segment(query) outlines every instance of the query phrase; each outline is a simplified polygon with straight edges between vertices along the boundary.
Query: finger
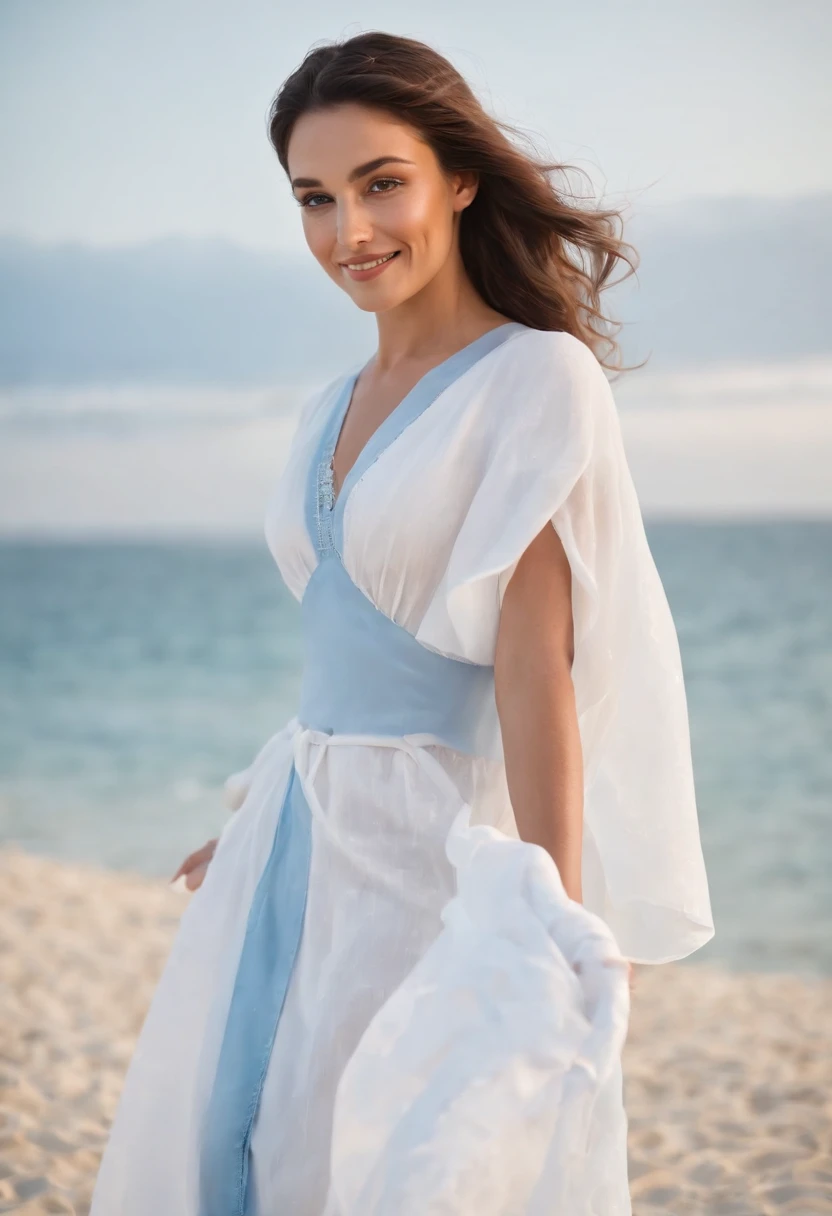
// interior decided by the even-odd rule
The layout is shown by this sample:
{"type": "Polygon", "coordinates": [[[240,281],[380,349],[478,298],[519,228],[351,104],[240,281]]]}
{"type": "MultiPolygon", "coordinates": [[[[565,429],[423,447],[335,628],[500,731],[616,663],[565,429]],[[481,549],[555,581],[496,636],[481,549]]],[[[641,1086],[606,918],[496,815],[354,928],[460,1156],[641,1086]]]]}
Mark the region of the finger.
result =
{"type": "Polygon", "coordinates": [[[170,881],[173,882],[182,875],[190,871],[197,862],[197,855],[193,853],[187,856],[182,862],[170,881]]]}
{"type": "Polygon", "coordinates": [[[185,880],[185,884],[188,890],[194,891],[200,887],[207,871],[208,862],[206,861],[201,863],[189,872],[185,880]]]}
{"type": "Polygon", "coordinates": [[[188,855],[182,863],[176,873],[171,880],[171,882],[175,881],[181,874],[189,872],[197,865],[208,860],[212,857],[216,847],[217,840],[213,839],[197,850],[188,855]]]}
{"type": "Polygon", "coordinates": [[[216,848],[216,841],[210,841],[193,855],[187,871],[191,872],[200,867],[207,868],[207,866],[212,859],[216,848]]]}
{"type": "Polygon", "coordinates": [[[206,843],[202,848],[197,851],[196,856],[201,860],[210,860],[214,853],[218,842],[218,838],[213,838],[206,843]]]}

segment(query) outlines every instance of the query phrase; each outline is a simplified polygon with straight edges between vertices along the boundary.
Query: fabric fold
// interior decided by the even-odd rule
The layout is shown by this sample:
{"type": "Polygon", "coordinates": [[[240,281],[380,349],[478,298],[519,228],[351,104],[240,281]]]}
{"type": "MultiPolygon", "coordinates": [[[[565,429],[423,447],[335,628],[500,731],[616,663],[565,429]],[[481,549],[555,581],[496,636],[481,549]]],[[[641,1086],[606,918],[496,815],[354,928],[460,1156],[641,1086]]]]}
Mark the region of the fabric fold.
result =
{"type": "Polygon", "coordinates": [[[526,361],[505,369],[505,382],[493,388],[503,401],[518,403],[499,418],[483,415],[491,430],[475,492],[466,505],[441,581],[416,632],[425,643],[480,663],[494,654],[505,590],[523,552],[548,522],[556,530],[571,567],[575,650],[572,672],[584,760],[585,821],[584,902],[611,926],[624,953],[638,962],[662,962],[688,955],[711,937],[713,930],[697,815],[687,709],[680,650],[670,609],[647,539],[610,384],[592,352],[570,334],[538,333],[524,339],[526,361]]]}
{"type": "Polygon", "coordinates": [[[536,845],[506,839],[491,827],[470,825],[470,807],[462,806],[448,836],[447,851],[457,873],[457,895],[443,908],[441,934],[372,1020],[346,1066],[336,1095],[332,1145],[332,1177],[324,1216],[451,1216],[463,1212],[500,1216],[512,1210],[534,1216],[629,1216],[626,1182],[626,1131],[619,1061],[627,1026],[629,995],[626,964],[609,929],[597,917],[567,898],[551,857],[536,845]]]}

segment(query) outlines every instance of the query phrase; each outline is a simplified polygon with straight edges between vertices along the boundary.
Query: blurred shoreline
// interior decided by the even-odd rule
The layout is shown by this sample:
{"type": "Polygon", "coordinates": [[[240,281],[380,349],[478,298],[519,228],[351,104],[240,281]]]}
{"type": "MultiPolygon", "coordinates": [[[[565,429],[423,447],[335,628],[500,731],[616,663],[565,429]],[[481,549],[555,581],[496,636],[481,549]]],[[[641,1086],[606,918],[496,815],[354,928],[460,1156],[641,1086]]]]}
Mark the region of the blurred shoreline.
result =
{"type": "MultiPolygon", "coordinates": [[[[671,966],[639,968],[625,1058],[625,1089],[630,1128],[631,1182],[635,1216],[766,1216],[770,1213],[832,1213],[832,979],[730,972],[714,966],[671,966]]],[[[176,894],[164,880],[37,856],[15,847],[0,848],[0,945],[4,957],[0,1163],[0,1211],[86,1214],[99,1160],[136,1039],[188,895],[176,894]]]]}

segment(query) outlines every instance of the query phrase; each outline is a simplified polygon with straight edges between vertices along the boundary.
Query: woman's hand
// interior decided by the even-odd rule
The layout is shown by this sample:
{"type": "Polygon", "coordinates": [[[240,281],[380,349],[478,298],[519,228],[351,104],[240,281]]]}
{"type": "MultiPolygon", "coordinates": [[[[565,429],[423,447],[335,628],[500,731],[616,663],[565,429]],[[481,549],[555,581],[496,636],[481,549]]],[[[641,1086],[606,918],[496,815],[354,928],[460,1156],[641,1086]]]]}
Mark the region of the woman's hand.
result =
{"type": "MultiPolygon", "coordinates": [[[[170,881],[171,885],[177,884],[177,880],[184,877],[184,890],[195,891],[202,883],[209,864],[216,848],[218,838],[213,838],[197,850],[188,855],[170,881]]],[[[182,883],[178,884],[177,889],[182,889],[182,883]]]]}

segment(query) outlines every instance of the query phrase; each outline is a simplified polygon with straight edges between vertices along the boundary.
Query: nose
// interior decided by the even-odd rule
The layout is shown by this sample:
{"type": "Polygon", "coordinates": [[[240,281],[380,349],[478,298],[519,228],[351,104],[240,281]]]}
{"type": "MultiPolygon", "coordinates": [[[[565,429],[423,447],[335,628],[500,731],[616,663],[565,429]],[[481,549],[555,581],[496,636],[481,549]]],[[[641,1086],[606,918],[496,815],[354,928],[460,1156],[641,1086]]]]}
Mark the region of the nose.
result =
{"type": "Polygon", "coordinates": [[[352,252],[372,239],[372,229],[366,212],[358,201],[351,199],[343,199],[337,203],[336,234],[339,245],[352,252]]]}

